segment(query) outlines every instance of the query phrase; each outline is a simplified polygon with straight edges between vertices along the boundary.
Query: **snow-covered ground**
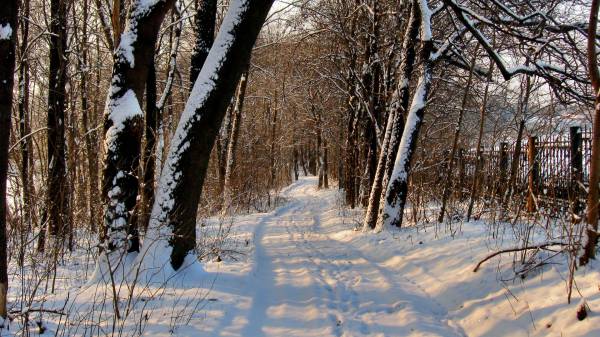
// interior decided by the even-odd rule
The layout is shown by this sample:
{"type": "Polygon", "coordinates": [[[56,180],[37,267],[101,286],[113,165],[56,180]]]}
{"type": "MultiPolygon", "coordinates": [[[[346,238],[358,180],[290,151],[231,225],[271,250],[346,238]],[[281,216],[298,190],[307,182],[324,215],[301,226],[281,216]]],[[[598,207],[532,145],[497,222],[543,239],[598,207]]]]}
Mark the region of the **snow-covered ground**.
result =
{"type": "MultiPolygon", "coordinates": [[[[98,309],[90,309],[89,303],[104,299],[103,312],[111,312],[111,291],[99,294],[97,288],[75,287],[70,293],[71,330],[63,335],[83,335],[90,332],[75,329],[76,322],[97,320],[96,333],[132,335],[141,330],[147,336],[521,336],[600,336],[600,274],[598,265],[578,270],[572,304],[566,304],[566,264],[549,264],[523,278],[514,277],[513,254],[502,255],[487,262],[477,273],[472,272],[475,264],[493,250],[516,245],[509,240],[490,239],[490,227],[482,222],[464,223],[458,232],[422,226],[374,233],[354,231],[361,214],[342,208],[337,190],[317,190],[315,177],[305,177],[285,189],[281,195],[286,201],[272,212],[235,217],[232,221],[232,249],[238,250],[237,259],[224,258],[221,262],[206,262],[204,274],[175,278],[165,288],[147,286],[133,302],[130,316],[122,326],[104,318],[98,309]],[[576,311],[583,295],[592,312],[584,321],[577,321],[576,311]]],[[[47,329],[45,335],[54,335],[63,317],[46,314],[44,318],[47,329]]],[[[65,292],[47,299],[46,308],[58,307],[65,302],[65,292]]],[[[128,311],[126,297],[121,299],[121,313],[128,311]]],[[[216,227],[218,219],[209,219],[206,228],[216,227]]],[[[18,331],[14,323],[10,333],[18,331]]]]}

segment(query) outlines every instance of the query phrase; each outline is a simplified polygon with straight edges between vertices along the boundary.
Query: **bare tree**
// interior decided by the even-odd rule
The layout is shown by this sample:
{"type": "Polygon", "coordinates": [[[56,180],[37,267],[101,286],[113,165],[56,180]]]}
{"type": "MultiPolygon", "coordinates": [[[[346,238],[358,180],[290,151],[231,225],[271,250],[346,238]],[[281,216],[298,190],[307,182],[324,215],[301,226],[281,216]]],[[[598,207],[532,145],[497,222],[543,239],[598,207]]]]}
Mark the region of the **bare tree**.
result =
{"type": "MultiPolygon", "coordinates": [[[[143,113],[139,102],[143,95],[150,67],[153,61],[156,41],[160,25],[169,9],[174,5],[174,0],[158,1],[149,6],[142,0],[137,0],[132,2],[126,28],[120,39],[120,43],[115,52],[113,72],[105,116],[105,142],[107,147],[104,162],[102,194],[106,204],[104,212],[103,247],[107,256],[114,251],[118,259],[122,258],[126,251],[134,251],[140,249],[136,223],[131,222],[130,215],[135,205],[138,194],[138,174],[143,128],[143,113]]],[[[106,259],[101,258],[99,264],[100,268],[105,268],[106,259]]],[[[101,269],[101,273],[107,270],[101,269]]]]}
{"type": "Polygon", "coordinates": [[[67,34],[66,30],[67,22],[67,0],[51,0],[50,5],[50,44],[49,48],[50,54],[48,88],[47,150],[48,184],[46,198],[48,229],[50,237],[61,240],[65,237],[68,221],[68,196],[65,155],[65,114],[67,71],[67,34]]]}
{"type": "Polygon", "coordinates": [[[598,70],[597,59],[597,34],[598,12],[600,5],[600,1],[593,0],[591,8],[588,32],[588,69],[595,96],[592,142],[592,151],[590,163],[590,171],[589,186],[587,204],[587,224],[585,240],[583,244],[584,251],[580,259],[580,265],[586,265],[590,259],[595,259],[596,247],[598,242],[599,198],[600,168],[600,74],[598,70]]]}
{"type": "Polygon", "coordinates": [[[11,128],[11,119],[14,78],[16,44],[19,0],[11,0],[4,3],[3,7],[0,11],[0,130],[2,130],[0,138],[0,317],[2,317],[2,326],[7,316],[7,293],[8,289],[7,258],[7,245],[6,222],[7,216],[6,187],[8,168],[9,137],[11,128]]]}
{"type": "Polygon", "coordinates": [[[249,60],[253,46],[273,1],[269,0],[233,0],[231,4],[215,42],[195,83],[173,139],[161,175],[146,240],[148,241],[141,256],[149,256],[144,260],[150,270],[163,269],[168,262],[174,270],[178,270],[196,246],[196,218],[199,199],[206,174],[211,151],[224,115],[244,69],[249,60]]]}

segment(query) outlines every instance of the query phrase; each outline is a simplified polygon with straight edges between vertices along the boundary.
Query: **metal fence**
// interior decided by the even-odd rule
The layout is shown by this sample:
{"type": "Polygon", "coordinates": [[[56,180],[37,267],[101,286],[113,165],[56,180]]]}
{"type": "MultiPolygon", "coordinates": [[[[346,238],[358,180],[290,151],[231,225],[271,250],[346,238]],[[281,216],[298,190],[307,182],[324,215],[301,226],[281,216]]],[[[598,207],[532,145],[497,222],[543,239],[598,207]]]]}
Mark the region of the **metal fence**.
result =
{"type": "Polygon", "coordinates": [[[540,137],[531,136],[523,140],[518,144],[511,144],[503,142],[490,148],[482,148],[478,157],[475,149],[460,150],[457,156],[457,188],[463,191],[472,189],[472,181],[476,178],[478,190],[488,196],[502,196],[509,189],[518,194],[532,196],[539,202],[560,204],[585,198],[584,192],[589,184],[589,164],[591,156],[591,128],[571,127],[568,134],[558,134],[550,136],[540,137]]]}

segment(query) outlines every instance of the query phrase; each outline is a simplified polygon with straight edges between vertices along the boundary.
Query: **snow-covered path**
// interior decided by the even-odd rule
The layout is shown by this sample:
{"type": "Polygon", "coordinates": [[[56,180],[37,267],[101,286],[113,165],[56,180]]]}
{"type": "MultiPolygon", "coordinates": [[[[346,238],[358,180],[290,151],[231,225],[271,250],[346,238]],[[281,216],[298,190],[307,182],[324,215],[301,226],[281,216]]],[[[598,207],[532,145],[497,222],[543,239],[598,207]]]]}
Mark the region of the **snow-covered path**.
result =
{"type": "Polygon", "coordinates": [[[210,296],[214,298],[214,304],[207,306],[206,335],[270,336],[355,336],[359,335],[414,336],[463,336],[462,331],[448,323],[445,309],[402,275],[395,273],[383,264],[372,260],[357,248],[340,240],[339,221],[335,221],[338,211],[335,191],[317,191],[315,178],[304,178],[287,188],[282,194],[288,201],[272,213],[244,217],[235,221],[235,226],[247,224],[253,231],[253,257],[246,271],[241,263],[238,267],[225,266],[219,271],[210,296]]]}

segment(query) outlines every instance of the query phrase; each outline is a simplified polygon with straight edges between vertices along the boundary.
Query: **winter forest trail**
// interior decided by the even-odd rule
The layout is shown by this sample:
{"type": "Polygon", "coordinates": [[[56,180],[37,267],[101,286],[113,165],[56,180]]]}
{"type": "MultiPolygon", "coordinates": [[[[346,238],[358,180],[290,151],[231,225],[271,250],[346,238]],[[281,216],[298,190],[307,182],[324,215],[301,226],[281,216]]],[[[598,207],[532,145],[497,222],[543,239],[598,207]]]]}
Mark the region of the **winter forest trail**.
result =
{"type": "MultiPolygon", "coordinates": [[[[216,272],[216,279],[210,296],[215,301],[206,307],[208,314],[203,329],[207,335],[271,336],[378,336],[460,336],[465,334],[448,322],[446,310],[417,286],[384,264],[370,258],[359,249],[340,240],[340,233],[348,230],[348,223],[341,229],[338,215],[340,211],[336,204],[337,190],[317,191],[315,178],[307,177],[288,187],[282,194],[287,202],[271,213],[248,216],[234,220],[234,226],[248,226],[254,247],[247,270],[226,266],[216,272]]],[[[208,265],[210,273],[215,266],[208,265]]]]}

